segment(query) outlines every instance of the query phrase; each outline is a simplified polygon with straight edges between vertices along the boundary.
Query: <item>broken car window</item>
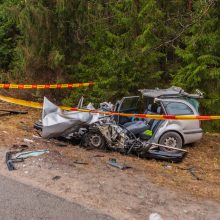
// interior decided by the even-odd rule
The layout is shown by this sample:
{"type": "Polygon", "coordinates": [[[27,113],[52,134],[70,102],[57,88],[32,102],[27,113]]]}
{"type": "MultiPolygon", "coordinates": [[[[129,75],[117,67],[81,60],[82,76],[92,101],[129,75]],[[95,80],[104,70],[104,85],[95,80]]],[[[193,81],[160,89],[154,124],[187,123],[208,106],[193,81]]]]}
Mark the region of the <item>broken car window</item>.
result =
{"type": "Polygon", "coordinates": [[[164,101],[163,103],[164,103],[165,108],[167,112],[167,114],[172,115],[193,115],[194,113],[193,111],[190,107],[183,103],[175,102],[168,102],[164,101]]]}

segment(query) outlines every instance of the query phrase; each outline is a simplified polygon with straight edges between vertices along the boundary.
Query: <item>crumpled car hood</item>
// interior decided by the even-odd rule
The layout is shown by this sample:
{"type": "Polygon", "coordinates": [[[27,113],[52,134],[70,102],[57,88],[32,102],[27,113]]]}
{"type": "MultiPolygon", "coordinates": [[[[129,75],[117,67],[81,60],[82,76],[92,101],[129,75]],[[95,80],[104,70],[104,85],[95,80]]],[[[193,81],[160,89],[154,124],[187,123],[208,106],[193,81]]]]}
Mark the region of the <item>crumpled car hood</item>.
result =
{"type": "Polygon", "coordinates": [[[64,111],[60,109],[60,108],[51,102],[45,97],[44,98],[43,106],[42,119],[42,123],[43,127],[42,132],[42,137],[44,138],[48,138],[59,137],[65,135],[67,135],[72,132],[76,131],[84,125],[88,125],[98,121],[99,115],[100,114],[83,112],[71,111],[64,111]]]}

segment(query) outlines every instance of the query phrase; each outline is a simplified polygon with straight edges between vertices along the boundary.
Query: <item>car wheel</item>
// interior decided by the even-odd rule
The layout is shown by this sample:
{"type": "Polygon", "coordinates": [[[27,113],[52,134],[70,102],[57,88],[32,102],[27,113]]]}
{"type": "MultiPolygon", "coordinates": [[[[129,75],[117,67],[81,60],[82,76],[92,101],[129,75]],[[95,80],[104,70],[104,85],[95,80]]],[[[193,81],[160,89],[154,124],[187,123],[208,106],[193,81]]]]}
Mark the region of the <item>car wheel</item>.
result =
{"type": "MultiPolygon", "coordinates": [[[[164,134],[163,134],[160,139],[159,144],[173,147],[178,148],[182,148],[183,144],[182,138],[181,137],[178,133],[174,132],[168,132],[164,134]]],[[[170,151],[168,152],[173,151],[173,152],[176,150],[167,149],[169,148],[160,147],[160,149],[166,151],[170,151]]]]}
{"type": "Polygon", "coordinates": [[[96,148],[101,149],[105,148],[106,143],[105,140],[105,139],[101,133],[99,132],[90,131],[87,135],[87,137],[88,145],[92,148],[96,148]]]}

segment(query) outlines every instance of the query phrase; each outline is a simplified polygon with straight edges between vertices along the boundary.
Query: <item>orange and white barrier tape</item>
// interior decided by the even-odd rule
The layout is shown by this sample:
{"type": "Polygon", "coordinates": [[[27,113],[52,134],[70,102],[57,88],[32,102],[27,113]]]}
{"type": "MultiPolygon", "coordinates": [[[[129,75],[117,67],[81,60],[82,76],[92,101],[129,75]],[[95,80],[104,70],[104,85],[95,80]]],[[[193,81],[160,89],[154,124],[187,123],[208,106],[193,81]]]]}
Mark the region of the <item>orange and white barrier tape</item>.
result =
{"type": "MultiPolygon", "coordinates": [[[[63,106],[59,106],[62,110],[73,111],[96,113],[98,113],[106,115],[111,115],[122,116],[140,118],[146,118],[160,120],[220,120],[220,116],[206,116],[186,115],[159,115],[139,114],[133,114],[114,112],[104,112],[96,110],[92,110],[75,108],[63,106]]],[[[10,103],[16,104],[28,107],[36,108],[41,109],[43,108],[43,104],[41,103],[23,100],[7,97],[0,95],[0,100],[10,103]]]]}
{"type": "Polygon", "coordinates": [[[68,84],[52,84],[40,85],[30,84],[32,85],[16,84],[0,84],[0,89],[56,89],[69,88],[73,88],[86,87],[95,85],[95,83],[93,82],[87,82],[89,83],[84,83],[68,84]]]}

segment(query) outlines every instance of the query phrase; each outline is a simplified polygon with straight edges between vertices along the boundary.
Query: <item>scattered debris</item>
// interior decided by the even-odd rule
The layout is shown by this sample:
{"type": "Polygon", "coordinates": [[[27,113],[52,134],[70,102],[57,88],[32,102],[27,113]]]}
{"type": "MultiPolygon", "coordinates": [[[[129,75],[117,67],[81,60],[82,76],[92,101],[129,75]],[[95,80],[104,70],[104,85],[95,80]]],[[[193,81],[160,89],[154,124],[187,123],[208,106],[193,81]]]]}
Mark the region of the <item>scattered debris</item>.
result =
{"type": "Polygon", "coordinates": [[[170,164],[166,163],[162,164],[162,166],[166,169],[172,169],[172,166],[170,164]]]}
{"type": "Polygon", "coordinates": [[[4,114],[0,114],[0,117],[11,115],[8,113],[2,113],[4,114]]]}
{"type": "MultiPolygon", "coordinates": [[[[175,167],[178,169],[187,171],[191,174],[194,179],[199,180],[203,180],[194,173],[196,172],[194,167],[185,168],[181,167],[175,167]]],[[[172,166],[170,164],[166,163],[162,164],[162,166],[166,169],[172,169],[172,166]]]]}
{"type": "Polygon", "coordinates": [[[149,220],[163,220],[163,219],[160,214],[156,213],[151,213],[149,217],[149,220]]]}
{"type": "MultiPolygon", "coordinates": [[[[16,169],[13,163],[18,162],[23,162],[24,160],[24,159],[35,156],[39,156],[45,153],[49,153],[49,151],[47,150],[30,151],[23,152],[22,153],[23,149],[19,150],[21,151],[14,151],[6,152],[6,159],[5,161],[7,165],[8,169],[8,170],[12,171],[10,170],[16,170],[16,169]],[[13,157],[12,156],[13,154],[17,154],[13,157]]],[[[16,147],[20,145],[14,145],[16,147]]],[[[25,167],[25,165],[22,166],[25,167]]]]}
{"type": "Polygon", "coordinates": [[[34,141],[26,138],[24,138],[24,142],[27,143],[34,143],[34,141]]]}
{"type": "Polygon", "coordinates": [[[49,153],[49,150],[45,149],[43,150],[29,151],[18,153],[16,154],[15,158],[18,159],[25,159],[30,157],[39,156],[46,153],[49,153]]]}
{"type": "Polygon", "coordinates": [[[14,153],[18,153],[16,151],[12,151],[10,152],[6,152],[6,160],[5,161],[7,165],[9,171],[16,170],[16,169],[13,163],[16,162],[23,162],[23,159],[13,159],[12,156],[14,153]]]}
{"type": "Polygon", "coordinates": [[[203,180],[194,173],[196,172],[194,167],[184,168],[178,167],[178,169],[185,170],[189,172],[191,174],[194,179],[199,180],[203,180]]]}
{"type": "Polygon", "coordinates": [[[20,149],[18,150],[22,151],[30,146],[26,145],[26,144],[17,145],[19,144],[12,144],[14,145],[10,148],[13,149],[20,149]]]}
{"type": "Polygon", "coordinates": [[[13,163],[11,159],[12,153],[13,152],[7,152],[6,155],[6,161],[5,161],[7,165],[9,171],[15,170],[14,164],[13,163]]]}
{"type": "Polygon", "coordinates": [[[77,160],[73,161],[73,163],[77,164],[88,165],[88,163],[86,162],[81,161],[77,160]]]}
{"type": "Polygon", "coordinates": [[[51,179],[55,181],[60,179],[62,177],[60,176],[55,176],[51,179]]]}
{"type": "Polygon", "coordinates": [[[123,170],[128,169],[133,167],[131,167],[123,164],[119,164],[115,158],[110,158],[112,159],[108,159],[110,160],[106,163],[112,166],[120,169],[123,170]]]}
{"type": "Polygon", "coordinates": [[[106,156],[102,155],[97,154],[97,155],[92,156],[94,157],[104,157],[106,156]]]}
{"type": "Polygon", "coordinates": [[[0,114],[0,116],[17,115],[20,114],[27,114],[29,113],[25,111],[25,112],[18,111],[14,111],[10,110],[0,109],[0,112],[3,112],[3,114],[0,114]]]}
{"type": "Polygon", "coordinates": [[[54,140],[51,142],[60,147],[64,147],[68,146],[68,144],[60,141],[54,140]]]}
{"type": "Polygon", "coordinates": [[[0,112],[9,112],[11,114],[28,114],[28,112],[26,111],[18,111],[10,110],[0,109],[0,112]]]}

